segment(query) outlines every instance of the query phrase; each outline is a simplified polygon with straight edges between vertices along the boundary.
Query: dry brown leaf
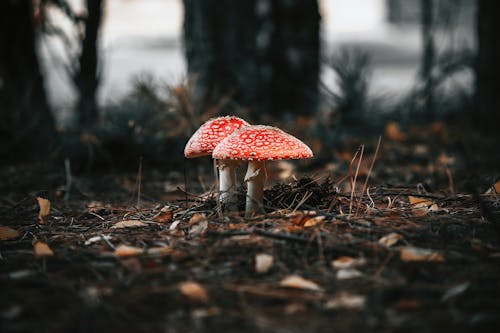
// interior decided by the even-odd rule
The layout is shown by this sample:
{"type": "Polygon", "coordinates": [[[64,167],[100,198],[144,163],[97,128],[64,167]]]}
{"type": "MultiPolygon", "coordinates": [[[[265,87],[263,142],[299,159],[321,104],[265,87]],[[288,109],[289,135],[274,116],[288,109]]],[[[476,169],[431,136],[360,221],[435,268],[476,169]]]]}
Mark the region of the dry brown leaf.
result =
{"type": "Polygon", "coordinates": [[[170,255],[173,251],[173,249],[171,247],[167,246],[164,246],[160,247],[153,247],[148,249],[147,252],[148,254],[156,256],[165,256],[170,255]]]}
{"type": "Polygon", "coordinates": [[[344,268],[346,269],[341,269],[337,271],[336,276],[338,280],[346,280],[351,279],[358,278],[363,276],[362,272],[354,268],[344,268]]]}
{"type": "Polygon", "coordinates": [[[206,303],[209,299],[208,294],[204,288],[198,283],[190,281],[186,281],[179,284],[178,287],[180,292],[191,300],[194,301],[206,303]]]}
{"type": "Polygon", "coordinates": [[[364,258],[355,258],[348,256],[342,256],[331,262],[332,267],[335,269],[341,269],[358,267],[362,266],[366,264],[366,259],[364,258]]]}
{"type": "Polygon", "coordinates": [[[112,226],[111,228],[115,229],[128,228],[134,228],[147,226],[147,224],[139,220],[126,220],[117,223],[112,226]]]}
{"type": "Polygon", "coordinates": [[[312,227],[323,221],[327,217],[323,216],[315,216],[317,217],[307,218],[303,225],[305,227],[312,227]]]}
{"type": "Polygon", "coordinates": [[[366,297],[362,295],[351,294],[345,292],[341,292],[333,298],[327,301],[324,305],[325,309],[334,310],[338,309],[361,310],[365,305],[366,301],[366,297]]]}
{"type": "Polygon", "coordinates": [[[260,253],[255,256],[255,271],[260,274],[264,274],[268,272],[273,265],[274,261],[274,257],[271,255],[263,253],[260,253]]]}
{"type": "Polygon", "coordinates": [[[0,226],[0,240],[6,240],[13,239],[19,237],[19,233],[18,231],[7,226],[0,226]]]}
{"type": "Polygon", "coordinates": [[[38,197],[37,196],[37,200],[39,205],[39,214],[38,218],[39,220],[39,224],[46,224],[48,220],[50,213],[51,204],[49,200],[44,198],[38,197]]]}
{"type": "Polygon", "coordinates": [[[190,224],[199,223],[197,222],[205,221],[206,219],[206,215],[202,213],[196,213],[192,215],[189,221],[190,224]]]}
{"type": "Polygon", "coordinates": [[[403,236],[399,234],[395,233],[391,233],[385,236],[384,236],[378,240],[378,243],[384,246],[389,247],[390,247],[396,244],[401,240],[403,239],[403,236]]]}
{"type": "Polygon", "coordinates": [[[500,180],[499,180],[491,186],[484,194],[500,194],[500,180]]]}
{"type": "Polygon", "coordinates": [[[407,135],[401,131],[399,125],[395,122],[388,122],[385,128],[385,133],[388,138],[393,141],[396,141],[401,142],[407,140],[407,135]]]}
{"type": "Polygon", "coordinates": [[[123,257],[134,256],[142,254],[145,251],[141,248],[125,245],[121,244],[123,245],[118,245],[115,249],[114,254],[119,257],[123,257]]]}
{"type": "Polygon", "coordinates": [[[321,291],[323,290],[319,285],[314,282],[310,280],[308,280],[296,275],[291,275],[284,278],[284,279],[280,281],[280,286],[288,288],[301,289],[315,291],[321,291]]]}
{"type": "Polygon", "coordinates": [[[35,241],[33,245],[35,257],[42,257],[53,256],[54,254],[53,250],[49,247],[49,245],[43,242],[39,241],[35,241]]]}
{"type": "Polygon", "coordinates": [[[428,214],[429,212],[438,211],[439,209],[438,205],[433,202],[433,201],[429,199],[412,196],[408,196],[409,201],[412,206],[412,212],[417,216],[422,216],[428,214]]]}
{"type": "Polygon", "coordinates": [[[205,233],[208,228],[208,221],[206,220],[202,220],[201,222],[191,225],[189,229],[189,233],[188,233],[190,237],[194,237],[199,236],[205,233]]]}
{"type": "Polygon", "coordinates": [[[439,262],[445,261],[443,255],[437,252],[427,249],[418,248],[410,246],[408,246],[401,249],[400,254],[400,260],[408,262],[415,261],[420,262],[424,261],[439,262]]]}
{"type": "Polygon", "coordinates": [[[166,206],[162,208],[159,213],[155,215],[152,219],[154,222],[161,223],[168,223],[172,221],[173,217],[173,210],[168,206],[166,206]]]}

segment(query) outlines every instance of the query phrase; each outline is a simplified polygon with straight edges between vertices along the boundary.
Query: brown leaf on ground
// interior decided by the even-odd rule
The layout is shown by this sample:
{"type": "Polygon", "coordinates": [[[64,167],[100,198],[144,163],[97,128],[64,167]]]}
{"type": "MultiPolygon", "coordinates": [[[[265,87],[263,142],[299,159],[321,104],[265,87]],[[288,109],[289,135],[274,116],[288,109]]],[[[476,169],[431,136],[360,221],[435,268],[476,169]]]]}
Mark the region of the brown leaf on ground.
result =
{"type": "Polygon", "coordinates": [[[160,223],[168,223],[172,221],[173,217],[173,210],[168,206],[166,206],[162,208],[159,213],[158,213],[151,219],[155,222],[160,223]]]}
{"type": "Polygon", "coordinates": [[[147,226],[147,224],[139,220],[126,220],[117,223],[112,226],[111,228],[115,229],[128,228],[134,228],[147,226]]]}
{"type": "Polygon", "coordinates": [[[429,212],[438,211],[439,209],[438,205],[431,200],[429,199],[412,196],[408,196],[409,201],[412,206],[412,212],[417,216],[422,216],[428,214],[429,212]]]}
{"type": "Polygon", "coordinates": [[[344,309],[355,310],[361,310],[365,305],[366,301],[366,297],[362,295],[352,294],[344,292],[341,292],[333,298],[329,300],[325,303],[324,308],[330,310],[344,309]]]}
{"type": "Polygon", "coordinates": [[[268,272],[273,265],[274,261],[274,257],[271,255],[263,253],[260,253],[255,256],[255,271],[260,274],[264,274],[268,272]]]}
{"type": "Polygon", "coordinates": [[[384,246],[389,247],[390,247],[396,244],[401,240],[403,239],[403,236],[399,234],[395,233],[391,233],[385,236],[384,236],[378,240],[378,243],[384,246]]]}
{"type": "Polygon", "coordinates": [[[34,249],[34,253],[35,257],[42,257],[53,256],[54,254],[53,250],[49,247],[49,245],[43,242],[39,241],[35,241],[33,245],[34,249]]]}
{"type": "Polygon", "coordinates": [[[183,282],[178,285],[179,291],[185,296],[191,300],[194,301],[206,303],[209,299],[208,294],[204,288],[203,286],[202,286],[198,283],[190,281],[185,281],[187,282],[183,282]]]}
{"type": "Polygon", "coordinates": [[[284,279],[280,281],[280,286],[288,288],[301,289],[315,291],[323,291],[323,290],[319,285],[314,282],[310,280],[305,279],[297,275],[291,275],[284,278],[284,279]]]}
{"type": "Polygon", "coordinates": [[[342,269],[338,270],[336,276],[338,280],[345,280],[358,278],[363,276],[363,273],[360,271],[354,268],[344,268],[346,269],[342,269]]]}
{"type": "Polygon", "coordinates": [[[189,224],[193,224],[196,223],[207,220],[206,219],[206,215],[203,213],[196,213],[192,215],[189,221],[189,224]]]}
{"type": "Polygon", "coordinates": [[[433,251],[428,249],[424,249],[410,246],[408,246],[401,249],[400,254],[400,258],[402,261],[409,262],[414,261],[421,262],[425,261],[434,262],[444,262],[444,258],[442,254],[433,251]]]}
{"type": "Polygon", "coordinates": [[[39,213],[38,217],[39,221],[39,224],[46,224],[48,220],[50,213],[51,204],[49,200],[44,198],[38,197],[37,196],[37,200],[39,205],[39,213]]]}
{"type": "Polygon", "coordinates": [[[204,234],[208,228],[208,221],[206,220],[202,220],[201,222],[191,225],[189,229],[189,233],[188,233],[191,238],[194,237],[196,237],[204,234]]]}
{"type": "Polygon", "coordinates": [[[0,240],[6,240],[13,239],[19,237],[19,232],[16,230],[6,226],[0,226],[0,240]]]}
{"type": "Polygon", "coordinates": [[[332,267],[335,269],[341,269],[358,267],[362,266],[366,264],[366,259],[364,258],[355,258],[348,256],[342,256],[331,262],[332,267]]]}
{"type": "Polygon", "coordinates": [[[500,180],[496,181],[484,194],[492,194],[497,195],[495,194],[500,194],[500,180]]]}
{"type": "Polygon", "coordinates": [[[119,257],[126,257],[139,255],[143,253],[145,251],[141,248],[125,245],[121,244],[123,245],[118,245],[115,249],[114,254],[119,257]]]}
{"type": "Polygon", "coordinates": [[[385,134],[390,140],[400,142],[407,140],[408,136],[404,133],[401,130],[399,126],[400,125],[395,122],[390,122],[386,124],[385,130],[385,134]]]}

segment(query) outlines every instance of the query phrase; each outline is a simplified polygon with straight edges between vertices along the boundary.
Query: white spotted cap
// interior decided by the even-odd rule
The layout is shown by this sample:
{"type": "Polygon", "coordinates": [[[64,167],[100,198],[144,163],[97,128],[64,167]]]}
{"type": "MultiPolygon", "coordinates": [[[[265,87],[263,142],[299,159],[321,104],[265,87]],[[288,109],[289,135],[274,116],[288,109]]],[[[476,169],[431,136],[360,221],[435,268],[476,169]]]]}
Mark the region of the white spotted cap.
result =
{"type": "Polygon", "coordinates": [[[187,143],[184,150],[184,154],[186,158],[193,158],[211,155],[215,147],[225,138],[236,130],[249,125],[245,120],[234,116],[225,116],[223,117],[213,118],[204,123],[192,136],[187,143]]]}
{"type": "Polygon", "coordinates": [[[258,160],[295,159],[312,158],[313,154],[310,148],[300,140],[293,136],[277,128],[269,126],[257,125],[241,128],[233,133],[220,142],[214,150],[212,156],[217,159],[258,160]]]}

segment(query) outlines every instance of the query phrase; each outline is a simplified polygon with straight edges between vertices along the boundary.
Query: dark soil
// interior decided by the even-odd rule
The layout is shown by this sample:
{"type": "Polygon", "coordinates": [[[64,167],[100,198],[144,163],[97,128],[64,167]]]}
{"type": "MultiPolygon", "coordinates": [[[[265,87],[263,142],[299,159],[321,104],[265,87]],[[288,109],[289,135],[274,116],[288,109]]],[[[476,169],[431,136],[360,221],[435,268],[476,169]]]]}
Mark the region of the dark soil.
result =
{"type": "Polygon", "coordinates": [[[358,143],[347,144],[333,159],[319,167],[293,162],[292,177],[284,174],[291,165],[277,162],[269,167],[269,184],[265,193],[266,213],[246,220],[238,214],[221,214],[212,187],[214,179],[210,169],[195,175],[195,170],[164,173],[160,170],[150,171],[145,161],[140,179],[132,172],[73,175],[68,199],[64,169],[40,164],[2,168],[0,175],[0,224],[18,230],[19,237],[0,241],[0,332],[278,332],[442,332],[495,332],[500,326],[500,289],[499,194],[485,194],[499,176],[490,169],[470,169],[470,161],[481,161],[456,147],[425,136],[398,142],[384,140],[371,174],[369,167],[375,151],[374,141],[367,145],[358,173],[354,196],[350,190],[358,162],[351,162],[358,143]],[[289,275],[298,275],[317,284],[317,290],[284,287],[279,283],[289,275]],[[51,200],[51,212],[46,224],[39,224],[37,195],[51,200]],[[359,266],[339,272],[331,263],[343,255],[362,260],[359,266]],[[255,256],[261,253],[272,255],[275,261],[268,272],[256,273],[255,256]],[[180,284],[187,281],[197,282],[206,292],[207,297],[181,292],[180,284]],[[45,242],[52,250],[54,255],[36,257],[34,253],[34,241],[45,242]],[[112,228],[117,222],[140,219],[145,225],[135,228],[112,228]],[[144,252],[127,256],[115,251],[121,245],[129,245],[144,252]],[[378,240],[392,233],[399,235],[394,244],[383,244],[378,240]],[[359,196],[369,173],[368,192],[359,196]],[[423,204],[411,204],[409,196],[424,200],[423,204]],[[427,251],[410,257],[416,247],[427,251]]]}

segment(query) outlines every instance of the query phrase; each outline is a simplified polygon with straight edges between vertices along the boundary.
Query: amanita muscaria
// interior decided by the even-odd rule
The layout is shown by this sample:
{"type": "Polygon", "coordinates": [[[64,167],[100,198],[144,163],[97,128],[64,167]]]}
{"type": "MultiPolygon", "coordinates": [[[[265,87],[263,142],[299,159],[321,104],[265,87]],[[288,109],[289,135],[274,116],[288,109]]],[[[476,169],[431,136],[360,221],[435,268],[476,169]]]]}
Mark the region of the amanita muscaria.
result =
{"type": "MultiPolygon", "coordinates": [[[[185,146],[184,154],[186,158],[193,158],[211,155],[216,146],[225,138],[236,130],[250,125],[244,120],[234,116],[226,116],[211,119],[206,122],[194,133],[185,146]]],[[[230,159],[217,159],[216,164],[219,171],[219,181],[220,200],[225,206],[227,210],[237,210],[235,193],[236,181],[236,174],[235,170],[240,162],[230,159]]]]}
{"type": "Polygon", "coordinates": [[[277,128],[269,126],[258,125],[252,126],[244,127],[234,132],[220,142],[214,150],[212,156],[217,159],[230,160],[248,160],[248,168],[245,178],[248,188],[246,202],[246,211],[245,216],[248,217],[254,213],[262,209],[262,202],[264,185],[267,177],[265,166],[265,162],[269,160],[292,159],[298,159],[311,158],[313,154],[310,148],[300,140],[289,134],[277,128]]]}

